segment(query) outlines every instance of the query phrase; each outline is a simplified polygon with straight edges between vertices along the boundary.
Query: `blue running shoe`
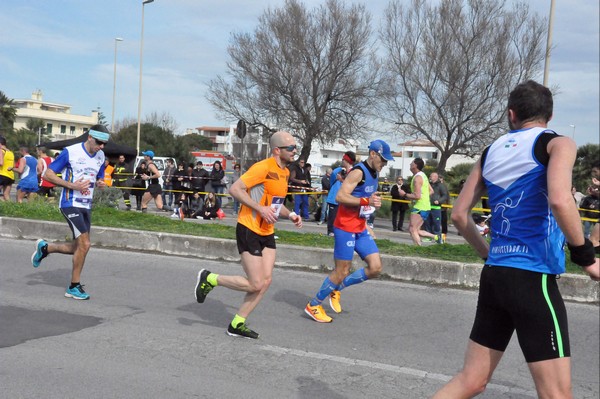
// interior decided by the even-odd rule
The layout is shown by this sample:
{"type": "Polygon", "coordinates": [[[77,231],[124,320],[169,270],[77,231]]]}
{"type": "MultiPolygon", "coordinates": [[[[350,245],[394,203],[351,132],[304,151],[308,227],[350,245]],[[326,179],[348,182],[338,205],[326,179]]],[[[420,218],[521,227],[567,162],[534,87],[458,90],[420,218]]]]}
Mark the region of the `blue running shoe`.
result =
{"type": "Polygon", "coordinates": [[[72,298],[78,300],[87,300],[91,297],[83,290],[83,285],[79,284],[73,288],[68,287],[66,291],[64,296],[68,298],[72,298]]]}
{"type": "Polygon", "coordinates": [[[48,244],[45,240],[41,239],[38,239],[36,243],[36,250],[32,255],[31,260],[33,267],[37,268],[40,264],[43,259],[48,256],[48,244]]]}

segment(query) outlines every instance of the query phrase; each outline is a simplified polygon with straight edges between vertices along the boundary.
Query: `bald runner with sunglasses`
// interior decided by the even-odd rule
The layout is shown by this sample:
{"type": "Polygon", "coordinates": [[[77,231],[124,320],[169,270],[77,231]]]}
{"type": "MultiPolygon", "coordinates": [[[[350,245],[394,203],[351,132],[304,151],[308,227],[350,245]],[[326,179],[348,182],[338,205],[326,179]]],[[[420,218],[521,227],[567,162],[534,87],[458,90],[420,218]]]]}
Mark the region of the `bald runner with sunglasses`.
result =
{"type": "Polygon", "coordinates": [[[228,335],[256,339],[260,335],[246,326],[246,319],[258,304],[271,284],[276,254],[276,246],[274,232],[274,224],[280,218],[289,218],[298,228],[302,228],[302,218],[294,212],[290,212],[283,204],[288,189],[289,171],[286,166],[293,162],[296,154],[296,142],[291,133],[280,131],[272,135],[269,142],[272,153],[272,157],[256,163],[230,187],[229,192],[233,198],[241,203],[236,230],[236,239],[242,265],[246,276],[230,276],[213,273],[205,269],[199,270],[195,293],[197,302],[203,303],[208,293],[217,286],[222,286],[233,290],[246,292],[244,300],[227,329],[228,335]]]}
{"type": "Polygon", "coordinates": [[[349,171],[336,196],[336,200],[339,204],[334,226],[334,256],[335,268],[324,281],[316,296],[305,306],[305,311],[315,322],[328,323],[334,320],[326,314],[322,306],[322,301],[329,297],[329,303],[334,313],[341,313],[342,309],[340,301],[341,291],[345,288],[379,276],[382,269],[381,258],[372,234],[367,227],[367,220],[381,205],[381,196],[377,191],[379,174],[388,161],[393,161],[389,145],[382,140],[375,140],[369,144],[369,156],[365,161],[356,165],[349,171]],[[354,251],[368,264],[350,274],[354,251]]]}
{"type": "Polygon", "coordinates": [[[73,235],[73,240],[68,242],[58,242],[50,243],[40,238],[36,244],[36,249],[31,258],[33,267],[39,267],[42,260],[52,253],[73,254],[71,283],[64,294],[65,297],[81,300],[86,300],[90,298],[89,294],[84,291],[80,279],[86,256],[90,248],[91,208],[95,188],[102,188],[106,186],[104,181],[105,157],[103,150],[104,146],[109,140],[109,133],[106,127],[102,125],[94,125],[89,129],[87,141],[66,147],[60,154],[48,167],[43,176],[45,180],[55,185],[63,187],[59,205],[60,210],[67,221],[73,235]]]}

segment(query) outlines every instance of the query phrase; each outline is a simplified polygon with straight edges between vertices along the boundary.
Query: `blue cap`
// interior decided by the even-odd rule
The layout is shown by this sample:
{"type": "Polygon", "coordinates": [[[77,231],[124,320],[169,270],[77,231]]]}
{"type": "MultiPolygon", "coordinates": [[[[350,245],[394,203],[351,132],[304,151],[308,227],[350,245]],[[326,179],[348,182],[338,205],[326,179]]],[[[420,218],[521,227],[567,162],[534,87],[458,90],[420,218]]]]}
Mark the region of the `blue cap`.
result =
{"type": "Polygon", "coordinates": [[[149,150],[142,152],[142,156],[143,155],[150,157],[152,159],[153,159],[155,154],[154,153],[152,150],[149,150]]]}
{"type": "Polygon", "coordinates": [[[108,142],[109,138],[110,137],[108,133],[103,132],[96,130],[90,129],[88,132],[89,135],[95,139],[96,139],[103,142],[108,142]]]}
{"type": "Polygon", "coordinates": [[[391,153],[389,145],[384,141],[379,139],[371,142],[369,146],[369,151],[374,151],[378,153],[387,161],[394,161],[394,159],[391,153]]]}

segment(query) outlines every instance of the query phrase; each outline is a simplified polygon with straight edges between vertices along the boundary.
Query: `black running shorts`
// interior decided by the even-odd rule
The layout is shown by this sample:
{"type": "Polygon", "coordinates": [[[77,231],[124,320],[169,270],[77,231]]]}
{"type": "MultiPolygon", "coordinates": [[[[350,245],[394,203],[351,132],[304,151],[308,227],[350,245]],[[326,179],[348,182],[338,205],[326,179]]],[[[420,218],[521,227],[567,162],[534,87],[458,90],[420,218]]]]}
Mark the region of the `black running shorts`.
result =
{"type": "Polygon", "coordinates": [[[557,285],[556,276],[534,272],[516,268],[485,265],[481,274],[479,295],[475,320],[470,337],[476,343],[498,351],[505,351],[514,330],[516,330],[519,343],[525,358],[528,363],[570,356],[570,350],[566,309],[557,285]]]}
{"type": "Polygon", "coordinates": [[[152,196],[154,198],[161,194],[162,194],[162,189],[160,184],[149,184],[149,185],[146,190],[146,192],[149,192],[152,196]]]}
{"type": "Polygon", "coordinates": [[[6,176],[0,175],[0,187],[5,187],[14,184],[14,179],[12,179],[6,176]]]}
{"type": "Polygon", "coordinates": [[[67,207],[59,209],[67,221],[71,230],[73,234],[73,238],[76,239],[83,233],[89,233],[91,228],[91,210],[86,208],[67,207]]]}
{"type": "Polygon", "coordinates": [[[262,251],[265,247],[268,248],[276,249],[276,246],[274,234],[263,236],[257,234],[244,225],[237,223],[236,230],[236,238],[238,250],[239,253],[248,252],[254,256],[262,256],[262,251]]]}

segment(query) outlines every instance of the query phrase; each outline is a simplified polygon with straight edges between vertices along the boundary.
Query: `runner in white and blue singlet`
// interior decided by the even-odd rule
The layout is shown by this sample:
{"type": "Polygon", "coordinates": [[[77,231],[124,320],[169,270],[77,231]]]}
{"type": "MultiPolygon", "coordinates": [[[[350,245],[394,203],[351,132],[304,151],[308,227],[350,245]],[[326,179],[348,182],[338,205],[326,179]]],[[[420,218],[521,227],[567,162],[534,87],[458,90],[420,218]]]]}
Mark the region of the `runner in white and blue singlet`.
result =
{"type": "Polygon", "coordinates": [[[34,267],[38,267],[43,259],[51,253],[73,254],[73,258],[71,282],[65,293],[65,297],[84,300],[89,299],[89,295],[84,291],[80,281],[81,274],[86,256],[90,246],[91,211],[94,189],[105,187],[104,176],[104,164],[105,156],[102,150],[109,138],[108,130],[102,125],[95,125],[90,128],[87,141],[64,148],[55,161],[50,164],[43,177],[52,184],[63,187],[59,205],[60,210],[67,221],[73,234],[73,241],[49,243],[42,239],[37,240],[36,249],[32,256],[32,263],[34,267]],[[56,176],[60,173],[61,177],[56,176]]]}
{"type": "Polygon", "coordinates": [[[510,131],[485,149],[480,160],[475,165],[453,207],[452,220],[459,231],[486,262],[481,273],[478,303],[463,368],[460,373],[441,389],[433,398],[471,397],[483,392],[515,331],[539,397],[572,398],[569,336],[566,309],[556,282],[557,276],[565,272],[564,238],[570,248],[571,260],[582,267],[593,280],[600,280],[600,264],[595,257],[592,243],[584,238],[576,205],[571,196],[571,176],[577,152],[575,143],[569,138],[560,136],[546,128],[552,116],[553,100],[549,89],[531,80],[517,86],[509,95],[507,112],[510,131]],[[479,233],[470,213],[486,189],[489,194],[489,204],[492,211],[491,240],[489,244],[479,233]]]}

